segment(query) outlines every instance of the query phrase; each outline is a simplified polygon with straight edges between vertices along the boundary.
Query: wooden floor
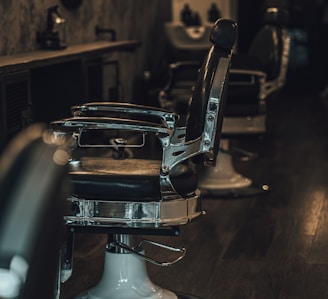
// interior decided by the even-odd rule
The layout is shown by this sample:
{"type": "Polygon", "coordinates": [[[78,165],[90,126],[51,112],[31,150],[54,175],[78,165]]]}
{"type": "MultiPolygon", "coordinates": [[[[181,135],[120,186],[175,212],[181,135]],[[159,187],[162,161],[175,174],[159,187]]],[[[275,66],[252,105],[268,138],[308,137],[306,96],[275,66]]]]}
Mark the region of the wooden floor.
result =
{"type": "MultiPolygon", "coordinates": [[[[234,142],[245,149],[257,151],[258,157],[250,161],[235,161],[235,169],[259,183],[267,183],[271,188],[271,192],[263,196],[238,199],[216,198],[204,198],[203,207],[207,214],[198,221],[182,227],[180,237],[150,237],[164,243],[187,247],[187,256],[180,262],[169,268],[162,268],[148,264],[149,273],[154,282],[166,288],[191,294],[207,299],[313,299],[328,298],[328,109],[328,105],[311,94],[300,95],[285,93],[269,104],[268,125],[268,133],[264,139],[234,142]]],[[[101,275],[105,236],[97,235],[79,235],[76,244],[74,273],[72,278],[63,285],[61,299],[68,299],[96,283],[101,275]]],[[[154,250],[150,254],[158,255],[154,250]]]]}

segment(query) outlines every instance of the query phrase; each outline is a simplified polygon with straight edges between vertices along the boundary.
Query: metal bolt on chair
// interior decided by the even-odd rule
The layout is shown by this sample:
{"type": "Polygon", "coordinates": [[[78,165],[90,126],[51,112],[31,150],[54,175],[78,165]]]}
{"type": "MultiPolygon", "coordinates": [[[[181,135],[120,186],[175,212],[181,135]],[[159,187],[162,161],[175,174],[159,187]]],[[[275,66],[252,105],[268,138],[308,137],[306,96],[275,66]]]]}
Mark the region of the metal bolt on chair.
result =
{"type": "Polygon", "coordinates": [[[51,127],[56,138],[63,139],[72,147],[69,176],[73,191],[67,200],[67,210],[64,217],[69,234],[63,252],[61,276],[62,282],[66,281],[72,273],[72,256],[75,233],[101,233],[109,235],[105,250],[104,272],[97,286],[76,297],[82,299],[131,299],[143,298],[158,299],[196,298],[190,295],[177,293],[162,288],[153,283],[147,275],[145,260],[161,266],[171,265],[182,259],[186,252],[185,248],[176,248],[148,240],[135,243],[135,235],[179,235],[179,227],[204,214],[201,208],[201,194],[197,187],[197,177],[193,167],[195,163],[210,165],[215,164],[219,143],[232,50],[237,35],[237,24],[229,19],[220,19],[215,23],[211,35],[212,45],[201,68],[192,97],[187,125],[183,127],[176,126],[179,116],[175,113],[162,109],[126,103],[104,102],[94,102],[72,107],[72,117],[52,122],[51,127]],[[125,157],[123,149],[144,146],[144,137],[149,135],[153,136],[161,143],[162,159],[133,158],[125,157]],[[168,261],[159,261],[144,254],[143,243],[148,243],[159,248],[175,252],[177,256],[168,261]],[[141,135],[141,143],[131,143],[131,139],[125,137],[126,132],[141,135]],[[120,154],[116,156],[98,154],[105,148],[109,149],[116,148],[120,154]]]}

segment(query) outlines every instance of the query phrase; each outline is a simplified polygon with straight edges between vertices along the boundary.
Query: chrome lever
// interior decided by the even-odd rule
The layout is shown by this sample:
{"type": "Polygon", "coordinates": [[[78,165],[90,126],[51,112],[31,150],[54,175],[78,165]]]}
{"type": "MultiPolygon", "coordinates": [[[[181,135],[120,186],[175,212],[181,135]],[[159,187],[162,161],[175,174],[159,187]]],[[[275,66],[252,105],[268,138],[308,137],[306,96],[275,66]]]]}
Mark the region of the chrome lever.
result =
{"type": "Polygon", "coordinates": [[[158,266],[170,266],[176,263],[182,259],[185,255],[187,250],[183,247],[181,248],[177,248],[150,240],[143,240],[135,247],[131,247],[124,243],[117,241],[113,241],[108,244],[108,246],[113,247],[118,247],[122,249],[137,255],[138,256],[149,262],[158,266]],[[172,261],[167,262],[159,261],[156,260],[141,253],[142,249],[143,251],[142,245],[143,243],[147,243],[171,251],[175,252],[179,252],[182,254],[172,261]]]}

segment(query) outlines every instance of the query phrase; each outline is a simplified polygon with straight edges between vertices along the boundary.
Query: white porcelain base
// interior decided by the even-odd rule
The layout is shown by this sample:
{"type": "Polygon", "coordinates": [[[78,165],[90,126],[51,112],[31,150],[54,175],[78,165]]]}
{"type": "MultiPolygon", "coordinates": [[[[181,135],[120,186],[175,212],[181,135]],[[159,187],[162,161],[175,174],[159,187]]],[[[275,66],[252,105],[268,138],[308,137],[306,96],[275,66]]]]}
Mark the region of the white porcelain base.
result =
{"type": "Polygon", "coordinates": [[[84,294],[79,295],[76,299],[178,299],[178,296],[172,292],[161,288],[153,283],[149,278],[144,260],[133,254],[127,252],[126,254],[106,252],[105,254],[104,269],[103,275],[99,283],[95,287],[84,294]]]}
{"type": "MultiPolygon", "coordinates": [[[[199,188],[204,196],[205,195],[223,197],[245,197],[263,194],[267,191],[269,191],[269,186],[265,185],[259,186],[254,185],[252,180],[239,173],[234,169],[232,156],[224,151],[219,151],[217,158],[217,162],[215,167],[203,167],[199,169],[199,188]]],[[[224,138],[221,142],[221,148],[224,150],[228,150],[229,146],[229,140],[224,138]]]]}
{"type": "MultiPolygon", "coordinates": [[[[217,158],[217,162],[215,167],[206,167],[201,169],[199,185],[200,190],[214,190],[221,189],[244,188],[249,186],[253,183],[251,179],[247,178],[235,171],[233,165],[232,156],[220,150],[217,158]]],[[[222,140],[221,145],[222,149],[228,150],[229,142],[228,140],[222,140]]]]}

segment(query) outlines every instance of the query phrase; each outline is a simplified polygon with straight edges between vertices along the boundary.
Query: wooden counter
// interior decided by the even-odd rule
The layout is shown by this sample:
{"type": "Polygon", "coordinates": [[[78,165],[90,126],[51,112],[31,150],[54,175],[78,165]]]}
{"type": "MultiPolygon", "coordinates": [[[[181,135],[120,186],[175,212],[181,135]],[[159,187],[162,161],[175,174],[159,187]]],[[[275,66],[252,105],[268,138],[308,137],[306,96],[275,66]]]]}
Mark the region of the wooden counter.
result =
{"type": "Polygon", "coordinates": [[[30,69],[45,66],[66,62],[74,60],[82,59],[88,56],[100,56],[112,51],[134,51],[140,44],[140,42],[135,40],[121,41],[100,41],[89,43],[69,46],[65,49],[61,50],[40,50],[19,54],[4,56],[0,56],[0,73],[5,73],[18,71],[24,69],[30,69]]]}

